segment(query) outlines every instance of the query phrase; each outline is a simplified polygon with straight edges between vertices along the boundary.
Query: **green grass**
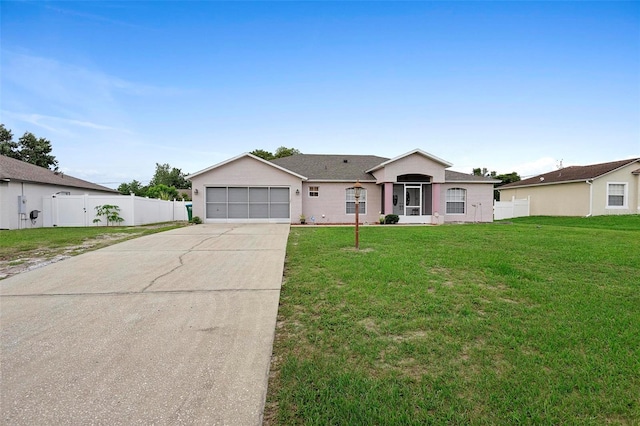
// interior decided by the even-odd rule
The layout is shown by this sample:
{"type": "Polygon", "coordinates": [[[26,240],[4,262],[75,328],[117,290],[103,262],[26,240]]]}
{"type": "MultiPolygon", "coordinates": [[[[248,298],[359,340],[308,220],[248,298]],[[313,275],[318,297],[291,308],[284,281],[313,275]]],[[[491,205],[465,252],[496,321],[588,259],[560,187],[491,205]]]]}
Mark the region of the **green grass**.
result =
{"type": "MultiPolygon", "coordinates": [[[[88,240],[99,238],[111,234],[128,234],[118,236],[117,242],[127,238],[137,237],[180,227],[185,225],[174,223],[168,223],[160,225],[128,227],[106,227],[60,228],[38,228],[19,230],[0,230],[0,260],[11,261],[25,256],[38,255],[42,253],[49,255],[69,247],[81,245],[88,240]]],[[[98,244],[95,248],[105,245],[98,244]]]]}
{"type": "Polygon", "coordinates": [[[361,252],[353,251],[353,228],[308,227],[291,229],[265,417],[267,424],[360,424],[364,425],[485,424],[640,424],[640,216],[580,219],[526,218],[493,224],[428,227],[375,226],[361,228],[361,252]]]}

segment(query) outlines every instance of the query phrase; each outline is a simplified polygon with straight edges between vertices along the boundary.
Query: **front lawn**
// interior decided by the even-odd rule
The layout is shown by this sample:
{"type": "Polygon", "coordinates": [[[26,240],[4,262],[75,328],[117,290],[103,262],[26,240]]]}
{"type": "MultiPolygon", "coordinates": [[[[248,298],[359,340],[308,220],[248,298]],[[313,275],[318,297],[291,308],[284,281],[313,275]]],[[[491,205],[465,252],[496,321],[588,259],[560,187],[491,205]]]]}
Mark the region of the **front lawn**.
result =
{"type": "Polygon", "coordinates": [[[353,251],[353,228],[321,227],[291,228],[265,416],[266,424],[347,424],[376,425],[448,423],[459,424],[640,424],[640,216],[586,219],[523,218],[501,223],[428,227],[375,226],[361,228],[361,251],[353,251]]]}

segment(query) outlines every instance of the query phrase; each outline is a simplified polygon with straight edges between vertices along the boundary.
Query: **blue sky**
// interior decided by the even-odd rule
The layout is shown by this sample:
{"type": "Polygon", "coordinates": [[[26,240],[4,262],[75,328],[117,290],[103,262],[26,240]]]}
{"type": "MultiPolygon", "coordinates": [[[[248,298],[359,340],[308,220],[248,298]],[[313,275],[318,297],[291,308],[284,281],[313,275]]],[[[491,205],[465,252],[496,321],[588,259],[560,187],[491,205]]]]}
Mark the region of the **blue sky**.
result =
{"type": "Polygon", "coordinates": [[[13,131],[15,140],[26,131],[50,139],[63,172],[112,187],[136,179],[146,183],[154,173],[156,163],[166,163],[191,173],[256,148],[273,151],[280,146],[295,147],[305,153],[366,154],[394,157],[417,147],[455,164],[451,169],[468,173],[477,166],[503,173],[515,171],[524,176],[550,171],[562,160],[564,166],[596,163],[640,156],[640,2],[275,2],[153,1],[105,2],[1,1],[1,45],[0,102],[1,122],[13,131]]]}

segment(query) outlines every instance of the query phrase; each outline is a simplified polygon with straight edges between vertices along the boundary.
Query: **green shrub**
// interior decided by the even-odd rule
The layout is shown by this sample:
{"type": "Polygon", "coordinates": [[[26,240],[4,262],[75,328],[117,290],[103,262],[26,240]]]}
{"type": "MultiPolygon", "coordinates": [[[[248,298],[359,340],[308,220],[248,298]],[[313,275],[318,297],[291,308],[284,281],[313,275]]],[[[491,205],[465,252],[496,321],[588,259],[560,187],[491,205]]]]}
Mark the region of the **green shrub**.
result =
{"type": "Polygon", "coordinates": [[[198,224],[202,224],[202,221],[200,217],[198,216],[194,216],[191,221],[191,223],[198,224]]]}
{"type": "Polygon", "coordinates": [[[97,225],[101,222],[100,216],[106,217],[107,226],[111,224],[119,224],[125,221],[119,214],[120,210],[119,206],[115,205],[110,205],[107,204],[103,205],[99,205],[95,207],[97,218],[93,219],[93,223],[97,225]]]}
{"type": "Polygon", "coordinates": [[[387,224],[395,224],[399,222],[399,216],[395,214],[389,214],[385,216],[384,223],[387,224]]]}

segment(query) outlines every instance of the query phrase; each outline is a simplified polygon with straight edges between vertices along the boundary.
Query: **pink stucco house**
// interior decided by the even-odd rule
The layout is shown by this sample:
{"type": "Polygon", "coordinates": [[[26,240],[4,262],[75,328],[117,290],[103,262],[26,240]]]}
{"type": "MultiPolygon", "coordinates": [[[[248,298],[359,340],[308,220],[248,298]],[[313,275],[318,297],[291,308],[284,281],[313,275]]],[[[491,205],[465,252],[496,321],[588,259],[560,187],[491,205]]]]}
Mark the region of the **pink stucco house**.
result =
{"type": "Polygon", "coordinates": [[[254,222],[299,223],[301,215],[305,215],[307,223],[325,224],[354,223],[355,201],[352,187],[357,180],[363,185],[359,216],[362,223],[377,223],[381,215],[398,214],[401,223],[415,223],[438,224],[454,222],[491,222],[493,218],[493,189],[498,180],[447,170],[452,164],[420,149],[416,149],[392,159],[369,155],[327,155],[301,154],[268,161],[246,153],[187,176],[192,181],[193,199],[193,214],[209,223],[222,222],[254,222]]]}

